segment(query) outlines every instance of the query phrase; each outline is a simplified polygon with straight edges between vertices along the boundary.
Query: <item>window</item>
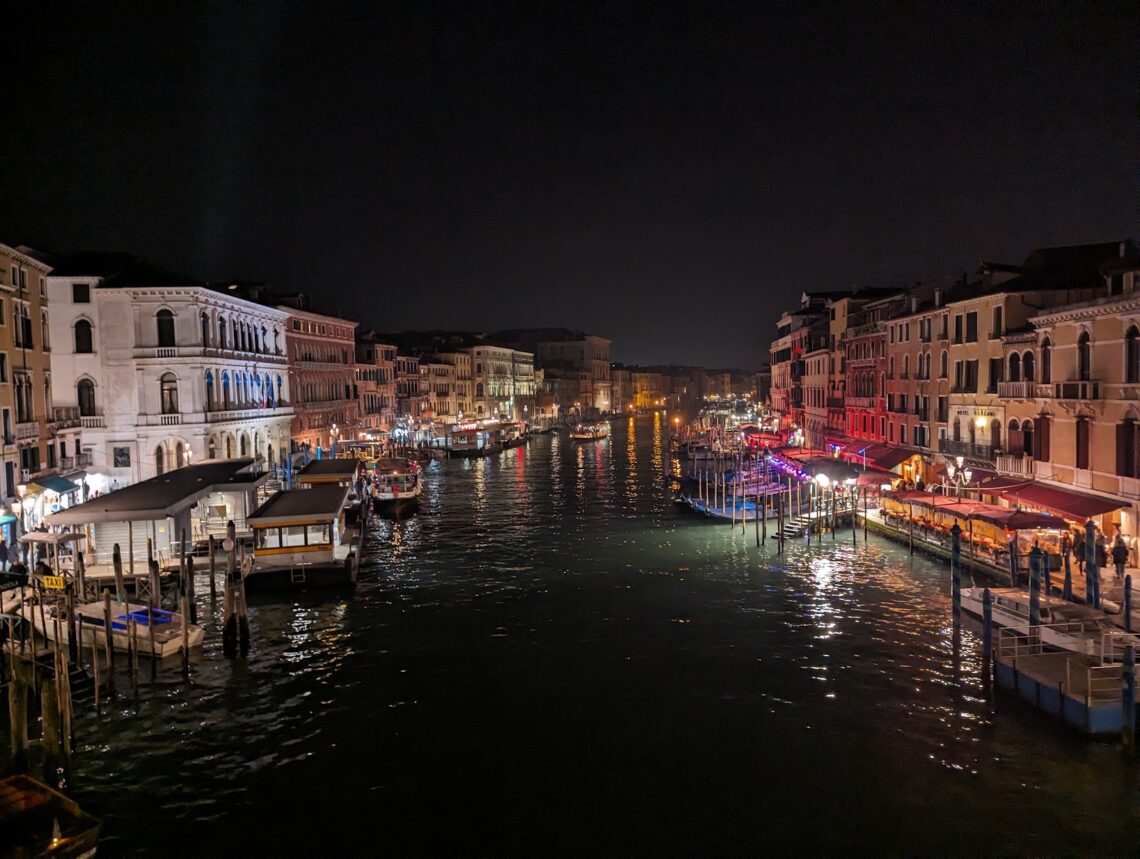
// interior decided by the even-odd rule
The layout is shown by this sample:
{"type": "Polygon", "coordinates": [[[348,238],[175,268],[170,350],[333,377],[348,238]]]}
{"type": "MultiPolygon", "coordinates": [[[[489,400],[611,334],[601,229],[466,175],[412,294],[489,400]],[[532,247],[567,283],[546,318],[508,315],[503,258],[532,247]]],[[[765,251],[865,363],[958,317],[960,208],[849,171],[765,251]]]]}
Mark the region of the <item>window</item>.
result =
{"type": "Polygon", "coordinates": [[[46,310],[41,312],[41,331],[42,349],[45,351],[50,351],[49,325],[48,320],[48,315],[46,310]]]}
{"type": "Polygon", "coordinates": [[[39,293],[41,297],[46,297],[46,278],[40,276],[39,281],[39,293]]]}
{"type": "Polygon", "coordinates": [[[88,354],[93,353],[93,344],[92,327],[90,322],[84,319],[80,319],[75,323],[74,332],[74,339],[75,353],[80,354],[88,354]]]}
{"type": "Polygon", "coordinates": [[[20,268],[19,273],[19,288],[22,292],[27,290],[26,275],[26,270],[20,268]]]}
{"type": "Polygon", "coordinates": [[[8,374],[7,353],[0,353],[0,383],[5,383],[9,381],[8,374]]]}
{"type": "Polygon", "coordinates": [[[1140,383],[1140,332],[1134,324],[1128,330],[1125,340],[1126,344],[1125,365],[1125,381],[1129,383],[1140,383]]]}
{"type": "Polygon", "coordinates": [[[989,365],[989,377],[987,387],[987,393],[996,393],[998,382],[1002,380],[1002,371],[1004,364],[1003,360],[999,357],[990,358],[989,365]]]}
{"type": "Polygon", "coordinates": [[[940,357],[940,370],[939,377],[944,379],[948,378],[948,351],[942,350],[940,357]]]}
{"type": "Polygon", "coordinates": [[[996,449],[1001,449],[1001,421],[995,418],[991,421],[990,430],[990,445],[996,449]]]}
{"type": "Polygon", "coordinates": [[[77,402],[81,416],[95,416],[96,412],[95,403],[95,390],[94,383],[89,379],[80,379],[77,384],[77,402]]]}
{"type": "Polygon", "coordinates": [[[1122,423],[1117,425],[1117,474],[1124,477],[1135,477],[1140,476],[1140,463],[1137,458],[1140,451],[1137,435],[1140,425],[1132,418],[1127,418],[1122,423]]]}
{"type": "Polygon", "coordinates": [[[1033,382],[1035,377],[1035,360],[1034,355],[1030,350],[1024,353],[1022,360],[1022,371],[1023,377],[1026,382],[1033,382]]]}
{"type": "Polygon", "coordinates": [[[1017,382],[1021,380],[1021,356],[1016,352],[1009,355],[1009,371],[1008,380],[1011,382],[1017,382]]]}
{"type": "Polygon", "coordinates": [[[130,448],[125,446],[113,447],[113,464],[115,468],[129,468],[131,464],[131,457],[130,448]]]}
{"type": "Polygon", "coordinates": [[[1041,349],[1041,381],[1044,383],[1051,383],[1051,342],[1047,336],[1042,342],[1041,349]]]}
{"type": "Polygon", "coordinates": [[[162,376],[160,382],[161,404],[161,412],[164,414],[176,414],[179,412],[178,403],[178,387],[176,377],[171,373],[167,373],[162,376]]]}
{"type": "Polygon", "coordinates": [[[208,347],[209,345],[210,323],[207,314],[203,312],[200,316],[201,337],[202,347],[208,347]]]}
{"type": "Polygon", "coordinates": [[[1081,381],[1091,381],[1091,339],[1087,331],[1081,333],[1078,342],[1078,354],[1077,358],[1078,372],[1078,379],[1081,381]]]}
{"type": "Polygon", "coordinates": [[[1003,334],[1003,307],[999,305],[993,308],[992,315],[992,327],[990,335],[990,339],[999,339],[1003,334]]]}
{"type": "Polygon", "coordinates": [[[978,338],[978,313],[974,311],[966,314],[966,342],[969,343],[977,342],[978,338]]]}
{"type": "Polygon", "coordinates": [[[82,283],[72,283],[72,300],[74,304],[86,304],[90,303],[90,285],[82,283]]]}
{"type": "Polygon", "coordinates": [[[164,464],[165,456],[163,447],[160,445],[156,447],[155,454],[155,463],[157,475],[161,476],[164,472],[164,464]]]}
{"type": "Polygon", "coordinates": [[[6,308],[4,300],[0,297],[0,326],[6,325],[6,308]]]}
{"type": "Polygon", "coordinates": [[[953,341],[955,344],[959,344],[963,342],[963,318],[960,314],[954,316],[954,337],[953,341]]]}
{"type": "Polygon", "coordinates": [[[1076,467],[1079,469],[1088,469],[1090,466],[1090,423],[1087,417],[1079,417],[1076,422],[1076,467]]]}
{"type": "Polygon", "coordinates": [[[175,346],[175,337],[174,318],[172,312],[166,309],[162,309],[156,315],[157,337],[157,345],[160,347],[171,347],[175,346]]]}
{"type": "Polygon", "coordinates": [[[225,317],[219,317],[218,322],[218,327],[217,348],[222,349],[226,349],[227,339],[227,331],[225,317]]]}
{"type": "Polygon", "coordinates": [[[978,366],[979,362],[976,358],[965,362],[965,373],[964,384],[966,392],[976,392],[978,385],[978,366]]]}

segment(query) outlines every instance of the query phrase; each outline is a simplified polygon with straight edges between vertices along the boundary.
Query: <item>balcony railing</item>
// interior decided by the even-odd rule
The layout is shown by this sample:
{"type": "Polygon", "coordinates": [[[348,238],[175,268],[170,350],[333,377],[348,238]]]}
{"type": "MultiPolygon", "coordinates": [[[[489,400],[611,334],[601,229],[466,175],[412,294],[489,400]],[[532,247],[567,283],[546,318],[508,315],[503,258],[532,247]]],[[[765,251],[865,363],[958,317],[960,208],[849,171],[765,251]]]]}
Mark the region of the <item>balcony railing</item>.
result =
{"type": "Polygon", "coordinates": [[[914,412],[915,417],[922,421],[929,421],[929,409],[915,409],[914,412]]]}
{"type": "Polygon", "coordinates": [[[40,424],[35,421],[16,423],[16,436],[17,440],[25,440],[39,437],[40,431],[40,424]]]}
{"type": "Polygon", "coordinates": [[[1062,400],[1101,400],[1100,381],[1067,381],[1048,384],[1042,384],[1036,385],[1036,393],[1038,397],[1062,400]]]}
{"type": "Polygon", "coordinates": [[[105,428],[105,419],[103,415],[94,415],[92,416],[81,416],[80,421],[83,428],[105,428]]]}
{"type": "Polygon", "coordinates": [[[1034,461],[1032,457],[1022,454],[998,454],[996,458],[996,469],[999,473],[1032,478],[1035,474],[1034,461]]]}
{"type": "Polygon", "coordinates": [[[844,408],[845,404],[845,399],[842,397],[830,397],[826,399],[828,408],[844,408]]]}
{"type": "Polygon", "coordinates": [[[91,467],[92,463],[90,454],[85,452],[74,456],[69,456],[61,457],[59,461],[61,472],[77,470],[91,467]]]}
{"type": "Polygon", "coordinates": [[[953,440],[944,438],[939,440],[939,452],[951,455],[959,455],[976,459],[992,461],[995,455],[995,450],[993,446],[953,440]]]}
{"type": "Polygon", "coordinates": [[[874,408],[876,398],[872,397],[847,396],[845,405],[849,408],[874,408]]]}
{"type": "Polygon", "coordinates": [[[1027,381],[999,381],[997,384],[997,393],[999,397],[1009,399],[1029,399],[1035,397],[1035,386],[1033,382],[1027,381]]]}
{"type": "Polygon", "coordinates": [[[50,423],[53,428],[57,430],[80,426],[80,417],[78,407],[55,407],[52,411],[52,415],[50,423]]]}

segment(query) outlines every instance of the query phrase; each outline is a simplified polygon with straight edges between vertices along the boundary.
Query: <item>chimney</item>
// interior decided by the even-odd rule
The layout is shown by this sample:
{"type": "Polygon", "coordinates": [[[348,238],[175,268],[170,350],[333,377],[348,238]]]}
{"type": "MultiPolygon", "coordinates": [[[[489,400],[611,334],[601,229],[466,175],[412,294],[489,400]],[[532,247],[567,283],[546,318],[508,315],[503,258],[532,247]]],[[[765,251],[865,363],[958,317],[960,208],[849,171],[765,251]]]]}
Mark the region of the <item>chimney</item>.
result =
{"type": "Polygon", "coordinates": [[[919,299],[917,295],[912,295],[910,299],[910,312],[913,313],[917,312],[918,307],[919,299]]]}
{"type": "Polygon", "coordinates": [[[933,295],[934,307],[941,307],[943,299],[943,289],[941,285],[934,286],[933,295]]]}

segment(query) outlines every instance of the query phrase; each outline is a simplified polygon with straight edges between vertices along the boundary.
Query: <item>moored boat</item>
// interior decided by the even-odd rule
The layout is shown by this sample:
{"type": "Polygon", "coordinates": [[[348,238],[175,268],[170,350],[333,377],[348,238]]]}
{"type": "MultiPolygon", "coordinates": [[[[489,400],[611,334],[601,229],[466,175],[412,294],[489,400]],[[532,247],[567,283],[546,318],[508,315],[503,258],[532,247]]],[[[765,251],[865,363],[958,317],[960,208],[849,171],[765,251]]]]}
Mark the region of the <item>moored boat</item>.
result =
{"type": "MultiPolygon", "coordinates": [[[[111,644],[115,651],[127,652],[133,649],[132,633],[130,621],[134,620],[134,634],[139,652],[155,654],[161,658],[178,654],[182,646],[182,617],[180,613],[153,608],[143,604],[111,602],[111,644]]],[[[70,643],[69,623],[65,607],[61,602],[46,602],[41,603],[29,602],[22,604],[19,614],[35,629],[36,633],[53,642],[65,645],[70,643]]],[[[104,647],[107,639],[103,602],[76,604],[75,609],[76,631],[84,644],[89,644],[93,636],[98,647],[104,647]]],[[[204,629],[197,624],[187,623],[188,644],[191,648],[200,646],[204,638],[204,629]]]]}

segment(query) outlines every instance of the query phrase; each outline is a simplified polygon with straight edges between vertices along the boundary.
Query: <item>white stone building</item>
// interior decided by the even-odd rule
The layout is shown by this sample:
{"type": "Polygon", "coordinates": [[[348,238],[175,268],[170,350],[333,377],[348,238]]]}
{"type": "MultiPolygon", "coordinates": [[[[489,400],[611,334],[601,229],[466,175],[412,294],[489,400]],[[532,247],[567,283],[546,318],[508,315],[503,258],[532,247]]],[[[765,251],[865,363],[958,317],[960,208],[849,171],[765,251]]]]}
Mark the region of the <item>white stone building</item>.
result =
{"type": "Polygon", "coordinates": [[[253,301],[258,288],[235,285],[214,287],[176,277],[125,254],[80,254],[58,259],[48,280],[48,299],[59,306],[51,318],[52,360],[56,383],[51,390],[57,414],[77,413],[82,449],[89,455],[88,484],[104,492],[187,464],[215,458],[251,457],[268,470],[288,450],[293,413],[284,338],[288,312],[253,301]]]}

